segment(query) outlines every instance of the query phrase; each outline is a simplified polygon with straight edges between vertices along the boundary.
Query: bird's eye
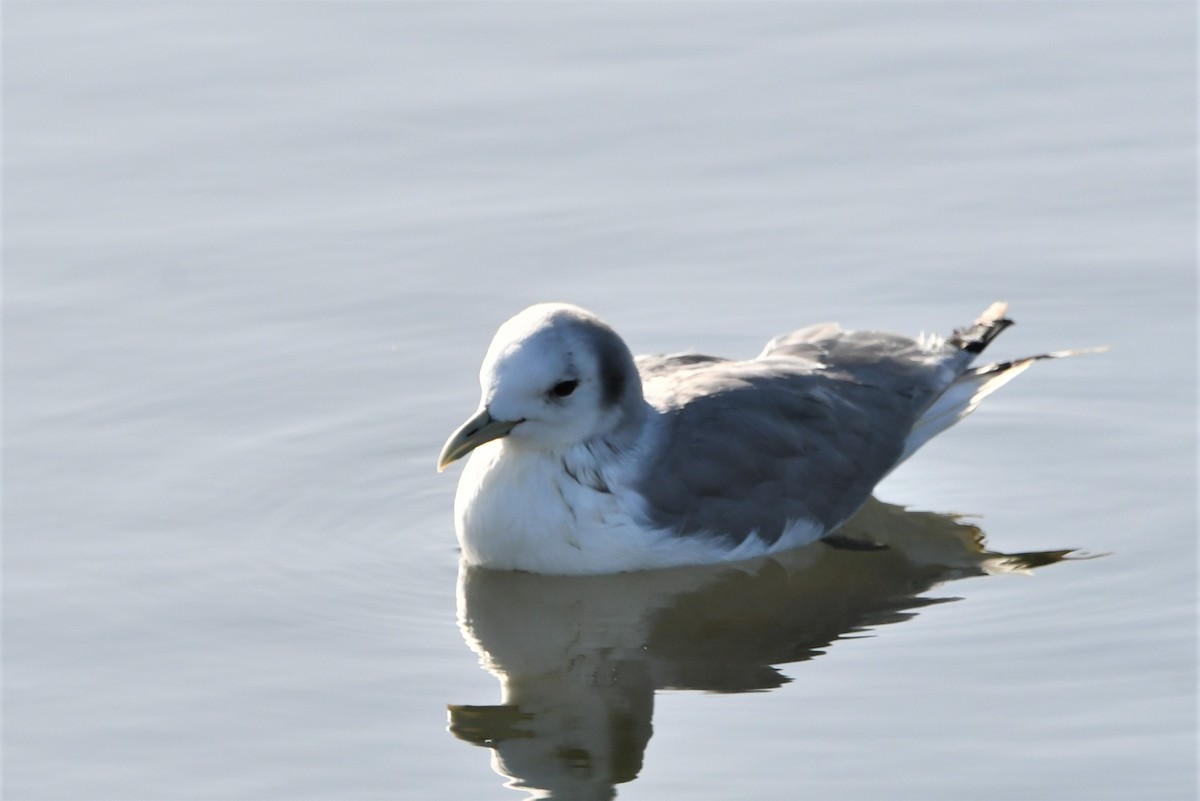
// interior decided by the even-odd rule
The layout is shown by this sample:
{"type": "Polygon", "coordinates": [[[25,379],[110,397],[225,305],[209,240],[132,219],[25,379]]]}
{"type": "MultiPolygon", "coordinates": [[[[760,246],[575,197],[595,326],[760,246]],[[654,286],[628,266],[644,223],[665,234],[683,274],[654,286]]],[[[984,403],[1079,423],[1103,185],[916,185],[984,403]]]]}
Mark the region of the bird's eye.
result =
{"type": "Polygon", "coordinates": [[[579,384],[578,380],[567,380],[558,383],[552,387],[551,394],[560,398],[564,398],[571,395],[575,390],[579,384]]]}

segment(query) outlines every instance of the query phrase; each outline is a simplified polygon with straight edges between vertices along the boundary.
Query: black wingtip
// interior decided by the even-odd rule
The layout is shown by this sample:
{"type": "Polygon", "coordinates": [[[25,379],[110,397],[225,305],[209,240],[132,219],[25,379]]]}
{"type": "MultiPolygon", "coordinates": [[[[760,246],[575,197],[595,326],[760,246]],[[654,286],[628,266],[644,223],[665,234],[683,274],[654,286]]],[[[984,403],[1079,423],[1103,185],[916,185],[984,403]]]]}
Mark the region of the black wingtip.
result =
{"type": "Polygon", "coordinates": [[[870,541],[857,539],[841,534],[832,534],[822,538],[820,541],[829,546],[839,550],[858,551],[866,551],[871,552],[875,551],[888,550],[888,545],[870,541]]]}
{"type": "Polygon", "coordinates": [[[1015,322],[1006,317],[1007,303],[997,302],[989,306],[972,325],[956,329],[948,339],[949,343],[970,354],[979,354],[1002,332],[1015,322]]]}

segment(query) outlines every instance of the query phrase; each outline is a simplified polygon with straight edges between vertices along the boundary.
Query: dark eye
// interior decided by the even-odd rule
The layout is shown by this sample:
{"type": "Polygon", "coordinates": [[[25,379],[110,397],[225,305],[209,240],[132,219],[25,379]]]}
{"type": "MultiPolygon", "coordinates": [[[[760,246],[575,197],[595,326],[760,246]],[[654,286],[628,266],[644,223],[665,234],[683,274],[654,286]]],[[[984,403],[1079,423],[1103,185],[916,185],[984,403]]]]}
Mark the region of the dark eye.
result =
{"type": "Polygon", "coordinates": [[[552,387],[551,394],[560,398],[564,398],[571,395],[575,390],[579,384],[578,380],[567,380],[558,383],[552,387]]]}

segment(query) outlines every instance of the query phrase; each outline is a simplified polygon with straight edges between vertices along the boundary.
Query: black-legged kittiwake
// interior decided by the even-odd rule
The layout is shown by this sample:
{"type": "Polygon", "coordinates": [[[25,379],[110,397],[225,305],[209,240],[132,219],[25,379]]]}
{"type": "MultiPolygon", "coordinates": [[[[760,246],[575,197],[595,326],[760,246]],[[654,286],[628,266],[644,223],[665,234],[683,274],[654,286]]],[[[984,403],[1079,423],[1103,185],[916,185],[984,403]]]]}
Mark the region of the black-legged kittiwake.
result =
{"type": "Polygon", "coordinates": [[[812,326],[772,339],[756,358],[740,361],[688,353],[635,357],[614,330],[591,312],[568,304],[538,304],[505,321],[495,336],[480,369],[482,399],[478,411],[448,439],[439,457],[438,470],[470,453],[470,459],[460,479],[455,506],[456,528],[465,562],[497,568],[559,574],[603,573],[750,558],[828,538],[865,503],[876,484],[924,443],[974,410],[981,399],[1041,359],[1078,353],[1068,350],[971,368],[972,360],[1009,324],[1005,303],[994,303],[974,323],[946,337],[924,335],[914,338],[872,331],[847,331],[832,323],[812,326]]]}

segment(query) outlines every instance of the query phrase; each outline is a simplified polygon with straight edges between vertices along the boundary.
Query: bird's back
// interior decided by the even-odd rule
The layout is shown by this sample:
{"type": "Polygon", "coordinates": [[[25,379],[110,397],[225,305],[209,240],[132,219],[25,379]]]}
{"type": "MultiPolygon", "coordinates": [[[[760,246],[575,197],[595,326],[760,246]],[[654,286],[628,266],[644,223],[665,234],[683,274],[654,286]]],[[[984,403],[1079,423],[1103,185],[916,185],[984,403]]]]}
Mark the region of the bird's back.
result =
{"type": "Polygon", "coordinates": [[[952,340],[937,338],[914,339],[877,332],[851,332],[823,323],[774,339],[755,360],[735,361],[691,354],[638,357],[647,401],[659,411],[664,430],[659,451],[648,464],[639,487],[654,522],[683,534],[715,536],[736,545],[754,534],[767,545],[792,544],[797,536],[813,539],[831,530],[854,513],[875,486],[906,454],[906,440],[921,416],[966,368],[972,355],[952,340]]]}

